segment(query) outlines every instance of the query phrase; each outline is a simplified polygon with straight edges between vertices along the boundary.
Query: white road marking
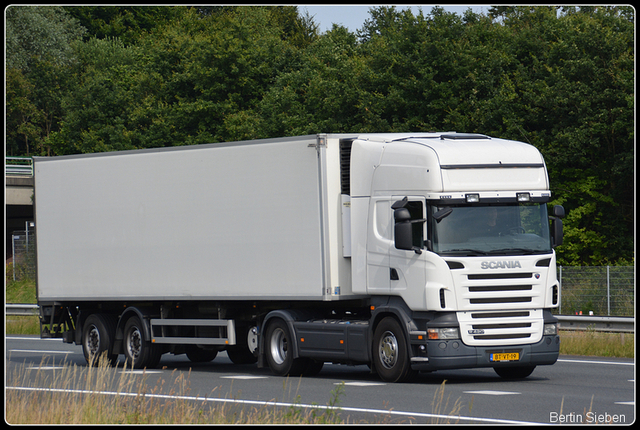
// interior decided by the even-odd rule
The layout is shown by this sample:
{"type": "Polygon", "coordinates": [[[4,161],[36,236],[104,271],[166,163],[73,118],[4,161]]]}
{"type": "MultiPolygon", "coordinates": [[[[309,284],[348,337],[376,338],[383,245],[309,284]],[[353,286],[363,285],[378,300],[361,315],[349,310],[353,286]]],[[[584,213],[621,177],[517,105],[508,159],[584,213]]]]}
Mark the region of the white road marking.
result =
{"type": "Polygon", "coordinates": [[[485,390],[481,390],[479,391],[462,391],[465,393],[470,394],[491,395],[499,396],[504,395],[515,395],[522,394],[519,392],[513,392],[499,391],[485,390]]]}
{"type": "Polygon", "coordinates": [[[360,387],[375,386],[381,386],[386,385],[386,383],[366,382],[343,382],[345,383],[339,382],[337,382],[333,384],[335,385],[339,385],[343,384],[346,386],[356,386],[360,387]]]}
{"type": "Polygon", "coordinates": [[[13,349],[12,349],[8,351],[10,352],[14,352],[31,353],[54,354],[73,354],[77,352],[73,351],[54,351],[34,350],[13,349]]]}
{"type": "Polygon", "coordinates": [[[236,375],[232,376],[222,376],[219,378],[226,379],[234,379],[243,380],[262,379],[266,379],[269,377],[265,376],[260,376],[242,375],[236,375]]]}
{"type": "Polygon", "coordinates": [[[63,339],[59,338],[49,338],[29,337],[10,336],[6,336],[7,341],[8,340],[30,340],[35,341],[33,340],[41,341],[39,340],[48,341],[57,341],[59,342],[63,339]]]}
{"type": "Polygon", "coordinates": [[[614,402],[614,404],[625,405],[631,405],[631,406],[635,405],[635,401],[630,401],[626,402],[614,402]]]}
{"type": "Polygon", "coordinates": [[[630,362],[618,362],[600,361],[582,360],[562,359],[558,359],[557,362],[577,363],[596,364],[617,365],[623,365],[634,366],[634,363],[630,362]]]}
{"type": "Polygon", "coordinates": [[[66,367],[62,366],[32,366],[27,368],[27,369],[32,370],[52,370],[63,369],[66,367]]]}
{"type": "Polygon", "coordinates": [[[119,373],[128,374],[152,374],[163,373],[163,371],[161,370],[157,370],[137,369],[133,370],[127,369],[129,370],[123,370],[119,373]]]}

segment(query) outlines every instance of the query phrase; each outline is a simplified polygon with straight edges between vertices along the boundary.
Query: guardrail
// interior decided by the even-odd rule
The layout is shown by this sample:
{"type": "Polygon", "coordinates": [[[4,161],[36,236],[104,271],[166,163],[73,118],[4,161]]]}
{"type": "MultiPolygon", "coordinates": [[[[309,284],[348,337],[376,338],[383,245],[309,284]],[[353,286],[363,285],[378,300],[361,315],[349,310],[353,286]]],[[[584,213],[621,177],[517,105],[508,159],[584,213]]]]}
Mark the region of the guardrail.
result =
{"type": "Polygon", "coordinates": [[[39,306],[36,304],[6,304],[6,316],[16,316],[35,315],[39,315],[39,306]]]}
{"type": "Polygon", "coordinates": [[[15,157],[5,156],[5,175],[26,176],[33,176],[33,159],[30,157],[15,157]]]}
{"type": "MultiPolygon", "coordinates": [[[[586,316],[567,316],[557,315],[560,330],[590,330],[603,332],[632,333],[635,331],[635,317],[608,317],[586,316]]],[[[37,304],[6,304],[6,316],[39,315],[39,308],[37,304]]]]}
{"type": "Polygon", "coordinates": [[[634,333],[635,329],[635,317],[608,317],[586,316],[568,316],[556,315],[559,321],[559,330],[590,330],[604,332],[629,333],[634,333]]]}

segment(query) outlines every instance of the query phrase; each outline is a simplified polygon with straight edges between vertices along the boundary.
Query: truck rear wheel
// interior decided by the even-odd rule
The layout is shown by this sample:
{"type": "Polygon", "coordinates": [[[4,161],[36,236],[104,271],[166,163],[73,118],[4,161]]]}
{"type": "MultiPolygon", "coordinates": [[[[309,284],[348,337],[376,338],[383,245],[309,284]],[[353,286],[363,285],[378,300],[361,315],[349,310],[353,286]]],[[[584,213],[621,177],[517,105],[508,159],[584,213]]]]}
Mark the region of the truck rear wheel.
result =
{"type": "Polygon", "coordinates": [[[96,365],[101,355],[105,353],[109,364],[114,365],[117,363],[118,354],[112,354],[116,323],[115,318],[109,315],[96,314],[92,314],[88,316],[83,325],[82,332],[82,347],[85,358],[90,365],[96,365]]]}
{"type": "Polygon", "coordinates": [[[402,328],[396,319],[392,317],[386,317],[379,323],[374,332],[373,355],[373,359],[376,371],[382,380],[388,382],[400,382],[405,380],[413,374],[410,364],[407,345],[405,337],[402,328]]]}
{"type": "Polygon", "coordinates": [[[145,339],[145,332],[143,323],[138,317],[134,316],[127,320],[124,330],[124,354],[127,360],[127,366],[132,366],[137,369],[146,367],[151,368],[156,367],[160,360],[161,353],[158,347],[150,343],[150,339],[145,339]]]}
{"type": "Polygon", "coordinates": [[[265,352],[268,365],[274,374],[281,376],[289,375],[294,376],[300,375],[306,368],[307,360],[299,358],[294,359],[293,354],[293,345],[291,333],[287,325],[283,320],[277,319],[268,325],[265,338],[265,352]]]}

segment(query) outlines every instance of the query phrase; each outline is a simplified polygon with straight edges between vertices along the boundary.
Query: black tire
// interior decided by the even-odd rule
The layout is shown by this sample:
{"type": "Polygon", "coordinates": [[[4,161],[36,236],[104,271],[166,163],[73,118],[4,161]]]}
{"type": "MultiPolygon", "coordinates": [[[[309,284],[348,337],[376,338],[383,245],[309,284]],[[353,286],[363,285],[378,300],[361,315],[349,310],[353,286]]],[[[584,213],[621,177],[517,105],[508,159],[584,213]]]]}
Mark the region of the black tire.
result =
{"type": "Polygon", "coordinates": [[[506,379],[522,379],[528,377],[532,373],[536,366],[534,365],[526,365],[528,366],[506,367],[495,367],[494,370],[501,378],[506,379]]]}
{"type": "Polygon", "coordinates": [[[302,374],[309,362],[305,359],[299,358],[293,359],[292,340],[290,331],[286,323],[280,319],[276,319],[270,323],[266,330],[265,341],[265,356],[270,369],[275,374],[281,376],[289,375],[290,376],[298,376],[302,374]]]}
{"type": "Polygon", "coordinates": [[[381,379],[386,382],[399,382],[404,381],[414,374],[411,368],[407,345],[403,330],[398,321],[392,317],[386,317],[379,323],[374,332],[373,355],[373,362],[376,370],[381,379]]]}
{"type": "Polygon", "coordinates": [[[204,349],[199,347],[195,345],[187,345],[186,350],[186,355],[190,361],[195,362],[209,362],[215,359],[217,355],[218,351],[214,349],[204,349]]]}
{"type": "Polygon", "coordinates": [[[84,322],[82,329],[82,346],[85,359],[91,365],[96,365],[101,356],[106,353],[106,357],[110,365],[114,365],[117,363],[118,355],[113,353],[113,343],[115,338],[116,322],[115,317],[109,315],[95,314],[90,314],[84,322]]]}
{"type": "Polygon", "coordinates": [[[161,356],[161,352],[159,348],[151,343],[150,339],[146,339],[145,332],[145,328],[142,322],[138,317],[134,316],[127,320],[124,330],[123,348],[125,357],[127,361],[126,367],[132,366],[137,369],[146,368],[155,368],[159,363],[161,356]]]}

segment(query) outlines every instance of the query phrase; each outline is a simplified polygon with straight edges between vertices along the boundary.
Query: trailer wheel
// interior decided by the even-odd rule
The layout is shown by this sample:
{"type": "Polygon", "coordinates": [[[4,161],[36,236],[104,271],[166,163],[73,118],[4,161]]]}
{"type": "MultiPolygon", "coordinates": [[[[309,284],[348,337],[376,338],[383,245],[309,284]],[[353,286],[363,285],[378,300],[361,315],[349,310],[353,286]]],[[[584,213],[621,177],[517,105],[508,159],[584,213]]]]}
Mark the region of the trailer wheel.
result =
{"type": "Polygon", "coordinates": [[[381,379],[387,382],[400,382],[405,380],[413,374],[410,364],[406,340],[402,328],[396,319],[392,317],[386,317],[379,323],[374,332],[373,357],[375,368],[381,379]]]}
{"type": "Polygon", "coordinates": [[[106,352],[106,357],[110,365],[114,365],[117,363],[118,355],[112,353],[115,334],[116,321],[111,315],[91,314],[84,322],[82,330],[82,346],[84,355],[87,362],[91,365],[96,365],[101,355],[106,352]]]}
{"type": "Polygon", "coordinates": [[[536,366],[534,365],[528,365],[530,366],[506,367],[495,367],[494,370],[501,378],[506,379],[522,379],[528,377],[532,373],[536,366]]]}
{"type": "Polygon", "coordinates": [[[137,369],[146,367],[151,368],[156,367],[159,362],[161,355],[161,351],[157,346],[150,343],[150,340],[145,338],[145,332],[143,323],[138,317],[133,316],[126,322],[124,330],[124,354],[127,361],[127,366],[132,366],[137,369]]]}
{"type": "Polygon", "coordinates": [[[292,348],[292,339],[290,331],[287,325],[283,320],[277,319],[269,324],[267,328],[265,340],[265,353],[268,365],[274,374],[281,376],[289,375],[294,376],[300,375],[305,369],[307,362],[305,359],[294,359],[292,348]]]}
{"type": "Polygon", "coordinates": [[[230,360],[235,364],[253,364],[257,362],[257,357],[253,352],[250,346],[251,342],[250,337],[253,341],[253,334],[252,327],[246,326],[240,326],[237,330],[238,335],[237,338],[237,344],[232,346],[227,347],[227,353],[230,360]]]}

